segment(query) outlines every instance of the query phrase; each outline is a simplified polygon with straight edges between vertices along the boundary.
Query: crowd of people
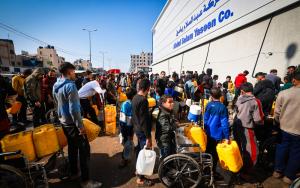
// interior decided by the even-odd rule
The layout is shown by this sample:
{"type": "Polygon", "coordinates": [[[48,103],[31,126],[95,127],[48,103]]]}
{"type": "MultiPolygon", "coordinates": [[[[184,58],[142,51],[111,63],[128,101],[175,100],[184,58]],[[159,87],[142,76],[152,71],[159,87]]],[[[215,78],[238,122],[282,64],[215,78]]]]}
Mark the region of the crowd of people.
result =
{"type": "MultiPolygon", "coordinates": [[[[14,76],[9,82],[0,75],[0,137],[10,132],[10,124],[23,128],[31,122],[27,120],[29,108],[32,113],[34,127],[47,123],[45,113],[51,109],[56,107],[58,117],[68,141],[68,154],[72,179],[78,178],[77,160],[79,156],[82,186],[100,187],[101,183],[89,180],[89,164],[90,147],[85,134],[82,117],[89,119],[102,128],[100,134],[104,134],[105,129],[103,117],[97,116],[93,105],[97,106],[98,110],[103,111],[106,104],[120,105],[119,122],[119,129],[123,139],[124,148],[120,168],[126,167],[133,158],[129,156],[134,147],[133,140],[135,134],[138,143],[135,147],[136,156],[144,147],[153,148],[152,131],[152,117],[147,98],[154,98],[159,111],[156,122],[155,138],[160,154],[160,161],[176,152],[175,131],[180,122],[187,121],[187,115],[190,104],[200,102],[205,99],[210,100],[203,112],[202,124],[208,137],[207,150],[214,158],[214,169],[216,168],[218,157],[215,146],[220,142],[230,143],[232,130],[233,139],[238,143],[244,163],[240,176],[246,180],[253,174],[253,168],[256,164],[259,155],[258,142],[268,137],[275,128],[279,133],[279,142],[276,149],[275,164],[273,176],[281,179],[286,183],[291,184],[300,170],[300,129],[298,125],[300,113],[297,109],[300,104],[300,72],[297,67],[293,66],[288,67],[286,76],[282,79],[277,74],[277,70],[273,69],[267,74],[259,71],[255,76],[257,81],[254,86],[246,80],[250,71],[246,70],[236,76],[234,82],[229,75],[222,84],[217,75],[213,75],[213,69],[208,69],[200,74],[196,71],[183,71],[179,74],[175,72],[170,75],[163,71],[159,74],[148,75],[141,71],[136,74],[109,74],[95,75],[90,71],[86,71],[84,76],[75,75],[75,67],[70,63],[63,63],[58,70],[48,70],[48,72],[41,68],[33,70],[25,70],[22,74],[14,76]],[[22,103],[20,111],[13,115],[11,123],[5,110],[8,106],[6,102],[7,97],[17,95],[16,100],[22,103]],[[123,104],[118,104],[119,92],[124,92],[128,98],[123,104]],[[231,131],[229,120],[229,112],[235,113],[231,131]],[[275,126],[268,124],[270,118],[274,118],[275,126]],[[275,101],[275,109],[273,113],[272,106],[275,101]]],[[[142,186],[152,186],[153,182],[142,175],[137,175],[137,185],[142,186]]]]}

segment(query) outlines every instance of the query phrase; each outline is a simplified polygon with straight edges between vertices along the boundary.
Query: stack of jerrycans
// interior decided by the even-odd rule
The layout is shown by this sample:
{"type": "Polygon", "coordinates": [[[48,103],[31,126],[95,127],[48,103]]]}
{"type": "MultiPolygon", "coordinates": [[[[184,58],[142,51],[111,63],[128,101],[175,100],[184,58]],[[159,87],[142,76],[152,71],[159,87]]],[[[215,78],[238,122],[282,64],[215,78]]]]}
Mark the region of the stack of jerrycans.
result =
{"type": "Polygon", "coordinates": [[[116,118],[117,114],[116,110],[116,106],[112,105],[106,105],[105,108],[105,130],[106,134],[111,135],[115,135],[116,133],[116,118]]]}

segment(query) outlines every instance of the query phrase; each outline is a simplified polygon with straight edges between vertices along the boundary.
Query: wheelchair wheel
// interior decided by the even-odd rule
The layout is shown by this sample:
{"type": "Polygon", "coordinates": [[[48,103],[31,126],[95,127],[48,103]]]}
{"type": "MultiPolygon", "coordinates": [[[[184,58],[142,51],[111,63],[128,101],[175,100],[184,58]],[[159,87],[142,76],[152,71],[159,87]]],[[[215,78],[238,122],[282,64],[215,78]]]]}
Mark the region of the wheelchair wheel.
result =
{"type": "Polygon", "coordinates": [[[181,188],[189,187],[193,188],[197,186],[200,182],[202,178],[202,172],[200,164],[197,163],[193,158],[183,154],[175,154],[169,156],[162,161],[159,166],[158,173],[160,180],[165,186],[170,187],[183,187],[181,188]]]}
{"type": "Polygon", "coordinates": [[[26,188],[27,186],[26,180],[26,176],[19,170],[14,167],[8,165],[0,164],[0,187],[3,188],[26,188]]]}

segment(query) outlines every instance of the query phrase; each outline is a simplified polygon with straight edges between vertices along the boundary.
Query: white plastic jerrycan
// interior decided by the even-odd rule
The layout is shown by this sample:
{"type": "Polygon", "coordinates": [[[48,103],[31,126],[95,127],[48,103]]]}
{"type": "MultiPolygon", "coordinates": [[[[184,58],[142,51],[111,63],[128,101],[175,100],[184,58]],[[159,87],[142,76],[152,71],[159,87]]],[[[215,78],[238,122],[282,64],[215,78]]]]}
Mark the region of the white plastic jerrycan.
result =
{"type": "Polygon", "coordinates": [[[136,168],[137,174],[142,175],[151,176],[153,173],[156,157],[156,152],[152,150],[149,150],[144,147],[139,153],[136,164],[136,168]]]}

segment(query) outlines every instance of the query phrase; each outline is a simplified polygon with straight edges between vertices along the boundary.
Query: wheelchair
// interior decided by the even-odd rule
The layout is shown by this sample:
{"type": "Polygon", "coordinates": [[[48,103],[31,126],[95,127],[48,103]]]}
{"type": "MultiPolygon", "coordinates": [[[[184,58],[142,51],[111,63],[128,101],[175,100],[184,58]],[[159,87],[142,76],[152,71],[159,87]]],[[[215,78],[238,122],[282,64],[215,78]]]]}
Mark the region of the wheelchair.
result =
{"type": "MultiPolygon", "coordinates": [[[[176,138],[176,154],[171,155],[167,157],[161,161],[158,170],[158,175],[161,182],[167,187],[183,187],[181,188],[189,187],[194,188],[201,184],[205,187],[215,187],[214,181],[213,166],[213,158],[211,154],[201,152],[200,145],[198,144],[191,144],[179,143],[176,135],[176,138]],[[199,152],[194,152],[192,148],[199,148],[199,152]]],[[[179,134],[177,129],[176,134],[177,135],[179,134]]]]}

